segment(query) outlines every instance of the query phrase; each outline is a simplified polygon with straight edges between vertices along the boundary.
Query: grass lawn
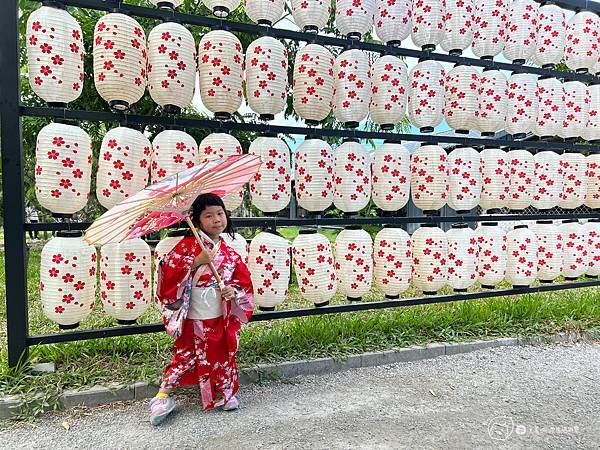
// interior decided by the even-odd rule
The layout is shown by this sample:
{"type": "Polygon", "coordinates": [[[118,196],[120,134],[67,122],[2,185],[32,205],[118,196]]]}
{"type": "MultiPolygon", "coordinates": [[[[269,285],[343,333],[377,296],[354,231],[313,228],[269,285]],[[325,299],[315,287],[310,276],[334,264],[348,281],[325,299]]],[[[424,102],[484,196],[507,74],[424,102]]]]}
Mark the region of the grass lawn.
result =
{"type": "MultiPolygon", "coordinates": [[[[243,329],[238,362],[242,368],[262,363],[327,356],[343,359],[346,355],[437,341],[457,341],[477,338],[552,333],[563,330],[582,330],[600,328],[600,291],[596,288],[502,298],[429,305],[252,323],[243,329]]],[[[113,382],[126,383],[137,381],[156,382],[171,354],[172,339],[164,333],[112,338],[42,346],[31,349],[30,360],[20,370],[7,369],[4,258],[0,262],[0,395],[23,394],[30,398],[37,396],[46,400],[46,408],[56,406],[58,394],[63,390],[113,382]],[[31,362],[54,361],[58,367],[55,373],[34,376],[26,370],[31,362]]],[[[40,251],[31,251],[29,259],[28,280],[30,334],[57,333],[58,326],[44,317],[41,309],[38,286],[40,251]]],[[[99,299],[92,314],[82,322],[81,329],[115,326],[117,322],[102,312],[99,299]]],[[[292,285],[288,301],[278,309],[312,307],[299,294],[297,287],[292,285]]],[[[152,304],[138,323],[157,323],[160,319],[159,310],[152,304]]],[[[374,289],[363,301],[376,301],[383,299],[383,294],[374,289]]],[[[39,405],[23,412],[23,417],[33,417],[39,410],[39,405]]],[[[345,298],[337,294],[332,304],[345,304],[345,298]]],[[[296,232],[290,229],[281,234],[293,239],[296,232]]],[[[404,297],[420,296],[418,292],[410,289],[404,297]]],[[[336,233],[327,231],[331,239],[336,233]]]]}

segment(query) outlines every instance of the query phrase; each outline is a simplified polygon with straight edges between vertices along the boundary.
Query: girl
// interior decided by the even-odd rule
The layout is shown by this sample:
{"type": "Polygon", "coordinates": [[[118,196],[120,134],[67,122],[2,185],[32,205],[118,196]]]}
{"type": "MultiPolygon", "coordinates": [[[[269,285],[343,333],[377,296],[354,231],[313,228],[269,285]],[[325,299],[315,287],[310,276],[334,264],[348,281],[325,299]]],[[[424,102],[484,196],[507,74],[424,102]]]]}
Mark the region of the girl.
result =
{"type": "Polygon", "coordinates": [[[158,296],[163,306],[163,319],[167,332],[176,339],[172,361],[167,365],[159,392],[151,402],[151,423],[158,426],[173,410],[176,404],[170,394],[175,387],[198,385],[204,411],[223,405],[223,410],[235,410],[240,405],[235,396],[238,389],[238,378],[236,360],[241,325],[248,322],[253,312],[253,291],[249,272],[241,257],[220,238],[221,233],[226,232],[233,236],[234,231],[228,214],[221,198],[214,194],[202,194],[194,202],[192,208],[192,222],[208,236],[211,241],[203,240],[206,251],[202,251],[196,239],[191,236],[184,237],[160,263],[159,270],[158,296]],[[225,285],[221,290],[208,264],[212,260],[225,285]]]}

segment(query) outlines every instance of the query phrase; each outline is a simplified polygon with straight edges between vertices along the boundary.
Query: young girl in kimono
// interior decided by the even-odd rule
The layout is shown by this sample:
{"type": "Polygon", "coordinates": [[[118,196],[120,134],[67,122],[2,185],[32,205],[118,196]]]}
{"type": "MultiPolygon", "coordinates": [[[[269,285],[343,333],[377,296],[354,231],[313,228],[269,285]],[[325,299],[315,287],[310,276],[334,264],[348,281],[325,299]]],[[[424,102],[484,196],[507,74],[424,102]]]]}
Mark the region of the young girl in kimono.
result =
{"type": "Polygon", "coordinates": [[[177,387],[197,385],[205,412],[219,405],[226,411],[237,409],[239,405],[235,395],[238,389],[238,378],[236,359],[241,325],[250,319],[253,309],[253,291],[249,272],[241,257],[221,239],[220,235],[225,232],[233,236],[231,220],[220,197],[214,194],[203,194],[196,199],[192,207],[192,221],[210,240],[203,238],[205,252],[192,235],[184,237],[160,263],[159,269],[158,296],[162,304],[163,318],[167,332],[175,338],[173,360],[167,365],[159,392],[151,401],[151,423],[158,426],[176,407],[171,391],[177,387]],[[220,288],[208,264],[210,261],[214,264],[224,284],[220,288]]]}

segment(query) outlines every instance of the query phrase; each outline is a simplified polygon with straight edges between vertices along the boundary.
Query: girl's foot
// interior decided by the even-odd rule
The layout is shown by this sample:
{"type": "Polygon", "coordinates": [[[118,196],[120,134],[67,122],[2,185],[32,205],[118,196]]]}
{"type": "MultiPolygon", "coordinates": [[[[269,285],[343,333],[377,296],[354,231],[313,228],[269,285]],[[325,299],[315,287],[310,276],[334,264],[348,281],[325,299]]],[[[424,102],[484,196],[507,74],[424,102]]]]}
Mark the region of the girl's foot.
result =
{"type": "Polygon", "coordinates": [[[239,405],[239,402],[235,396],[232,396],[229,401],[223,405],[222,409],[225,411],[230,411],[238,409],[239,405]]]}
{"type": "Polygon", "coordinates": [[[151,425],[156,426],[163,422],[168,415],[174,410],[175,406],[175,402],[173,398],[169,396],[165,397],[155,397],[150,401],[151,415],[151,425]]]}

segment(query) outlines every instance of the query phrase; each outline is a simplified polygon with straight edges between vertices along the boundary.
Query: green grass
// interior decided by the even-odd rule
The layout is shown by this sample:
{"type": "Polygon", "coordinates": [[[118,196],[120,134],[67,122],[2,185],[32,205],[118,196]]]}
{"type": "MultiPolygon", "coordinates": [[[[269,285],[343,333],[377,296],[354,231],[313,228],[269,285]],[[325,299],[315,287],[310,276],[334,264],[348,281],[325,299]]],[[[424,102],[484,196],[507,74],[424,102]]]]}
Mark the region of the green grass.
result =
{"type": "MultiPolygon", "coordinates": [[[[249,367],[255,364],[327,356],[342,359],[348,355],[438,341],[454,341],[505,336],[542,334],[566,330],[586,330],[600,328],[600,298],[598,289],[583,289],[541,294],[532,294],[513,297],[429,305],[252,323],[243,329],[238,362],[241,367],[249,367]]],[[[137,381],[157,382],[171,354],[172,339],[163,333],[112,338],[42,346],[31,348],[29,360],[18,369],[8,369],[7,364],[5,304],[1,301],[0,313],[0,395],[20,394],[29,400],[21,416],[25,418],[35,417],[43,409],[58,407],[57,397],[62,390],[115,382],[126,383],[137,381]],[[34,375],[28,371],[31,363],[53,360],[58,367],[54,374],[34,375]]],[[[43,315],[39,299],[39,251],[32,251],[29,258],[28,281],[30,334],[57,333],[59,328],[43,315]]],[[[115,326],[115,321],[104,314],[98,303],[92,314],[82,322],[81,329],[115,326]]],[[[277,309],[302,308],[312,306],[300,296],[297,287],[292,285],[288,300],[277,309]]],[[[160,316],[158,309],[152,305],[138,323],[158,323],[160,316]]],[[[0,297],[5,298],[4,259],[0,264],[0,297]]],[[[381,301],[382,293],[374,289],[363,301],[381,301]]],[[[336,294],[331,304],[344,304],[346,299],[336,294]]],[[[411,288],[403,297],[417,297],[419,293],[411,288]]]]}

